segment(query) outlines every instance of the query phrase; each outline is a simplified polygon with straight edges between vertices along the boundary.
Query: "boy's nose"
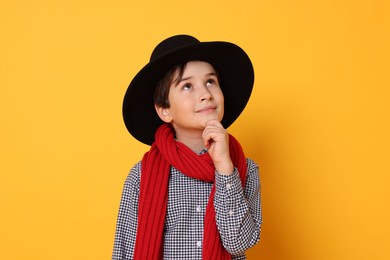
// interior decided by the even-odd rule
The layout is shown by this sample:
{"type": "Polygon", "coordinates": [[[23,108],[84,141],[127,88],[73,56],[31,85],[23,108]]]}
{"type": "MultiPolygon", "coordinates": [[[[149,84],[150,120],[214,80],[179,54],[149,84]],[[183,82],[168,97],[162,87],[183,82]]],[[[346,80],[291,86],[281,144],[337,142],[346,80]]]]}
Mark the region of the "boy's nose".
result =
{"type": "Polygon", "coordinates": [[[200,94],[200,101],[208,101],[213,99],[213,97],[211,93],[207,87],[203,87],[202,90],[202,92],[200,94]]]}
{"type": "Polygon", "coordinates": [[[201,101],[208,101],[213,100],[213,98],[212,94],[208,91],[204,93],[203,93],[200,98],[201,101]]]}

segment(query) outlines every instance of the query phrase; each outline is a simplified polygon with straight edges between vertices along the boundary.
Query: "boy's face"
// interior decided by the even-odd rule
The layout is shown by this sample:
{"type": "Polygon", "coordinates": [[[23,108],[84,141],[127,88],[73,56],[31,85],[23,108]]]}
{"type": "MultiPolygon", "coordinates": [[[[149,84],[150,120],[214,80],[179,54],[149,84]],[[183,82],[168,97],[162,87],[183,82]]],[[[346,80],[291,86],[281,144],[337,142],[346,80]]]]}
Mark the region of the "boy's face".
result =
{"type": "Polygon", "coordinates": [[[177,133],[183,131],[203,130],[207,121],[212,120],[216,120],[221,121],[224,113],[224,98],[218,82],[217,74],[213,67],[208,63],[200,61],[189,61],[186,65],[182,78],[178,83],[173,83],[170,87],[168,99],[170,104],[170,108],[157,108],[157,111],[163,121],[171,123],[177,133]]]}

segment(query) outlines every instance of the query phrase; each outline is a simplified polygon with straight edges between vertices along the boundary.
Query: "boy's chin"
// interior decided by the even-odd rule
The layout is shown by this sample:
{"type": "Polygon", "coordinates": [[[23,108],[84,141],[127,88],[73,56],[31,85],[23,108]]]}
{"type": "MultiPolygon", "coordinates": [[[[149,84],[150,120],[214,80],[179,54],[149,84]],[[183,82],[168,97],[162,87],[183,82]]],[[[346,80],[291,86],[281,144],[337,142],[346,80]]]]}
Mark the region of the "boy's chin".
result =
{"type": "Polygon", "coordinates": [[[204,122],[202,122],[202,128],[204,129],[206,126],[208,122],[213,121],[219,121],[217,122],[221,123],[221,119],[217,118],[211,118],[207,120],[204,120],[204,122]]]}
{"type": "Polygon", "coordinates": [[[216,116],[212,116],[208,118],[204,121],[205,124],[210,121],[215,120],[219,122],[223,121],[221,120],[223,119],[216,116]]]}

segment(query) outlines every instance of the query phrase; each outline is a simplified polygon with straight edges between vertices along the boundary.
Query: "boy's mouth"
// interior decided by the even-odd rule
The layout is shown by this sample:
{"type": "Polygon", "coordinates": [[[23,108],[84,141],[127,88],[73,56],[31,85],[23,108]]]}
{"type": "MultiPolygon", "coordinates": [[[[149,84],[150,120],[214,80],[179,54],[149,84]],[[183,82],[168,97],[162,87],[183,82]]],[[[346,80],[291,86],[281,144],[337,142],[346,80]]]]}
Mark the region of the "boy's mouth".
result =
{"type": "Polygon", "coordinates": [[[202,108],[198,110],[196,110],[196,113],[206,112],[210,112],[215,110],[217,107],[214,105],[209,105],[211,106],[207,106],[202,108]]]}

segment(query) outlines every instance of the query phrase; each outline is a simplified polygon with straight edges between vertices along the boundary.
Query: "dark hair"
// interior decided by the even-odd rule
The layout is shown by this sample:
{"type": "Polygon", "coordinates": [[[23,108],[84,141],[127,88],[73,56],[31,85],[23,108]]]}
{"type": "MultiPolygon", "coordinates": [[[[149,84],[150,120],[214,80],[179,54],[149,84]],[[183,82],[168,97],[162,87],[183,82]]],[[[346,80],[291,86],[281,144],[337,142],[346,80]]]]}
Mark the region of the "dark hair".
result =
{"type": "Polygon", "coordinates": [[[169,100],[168,98],[169,94],[170,86],[174,83],[178,84],[182,78],[187,63],[185,63],[177,65],[167,72],[159,81],[156,86],[154,93],[154,104],[158,106],[159,107],[165,108],[169,108],[170,106],[169,100]],[[176,78],[174,78],[175,74],[177,74],[176,78]]]}

